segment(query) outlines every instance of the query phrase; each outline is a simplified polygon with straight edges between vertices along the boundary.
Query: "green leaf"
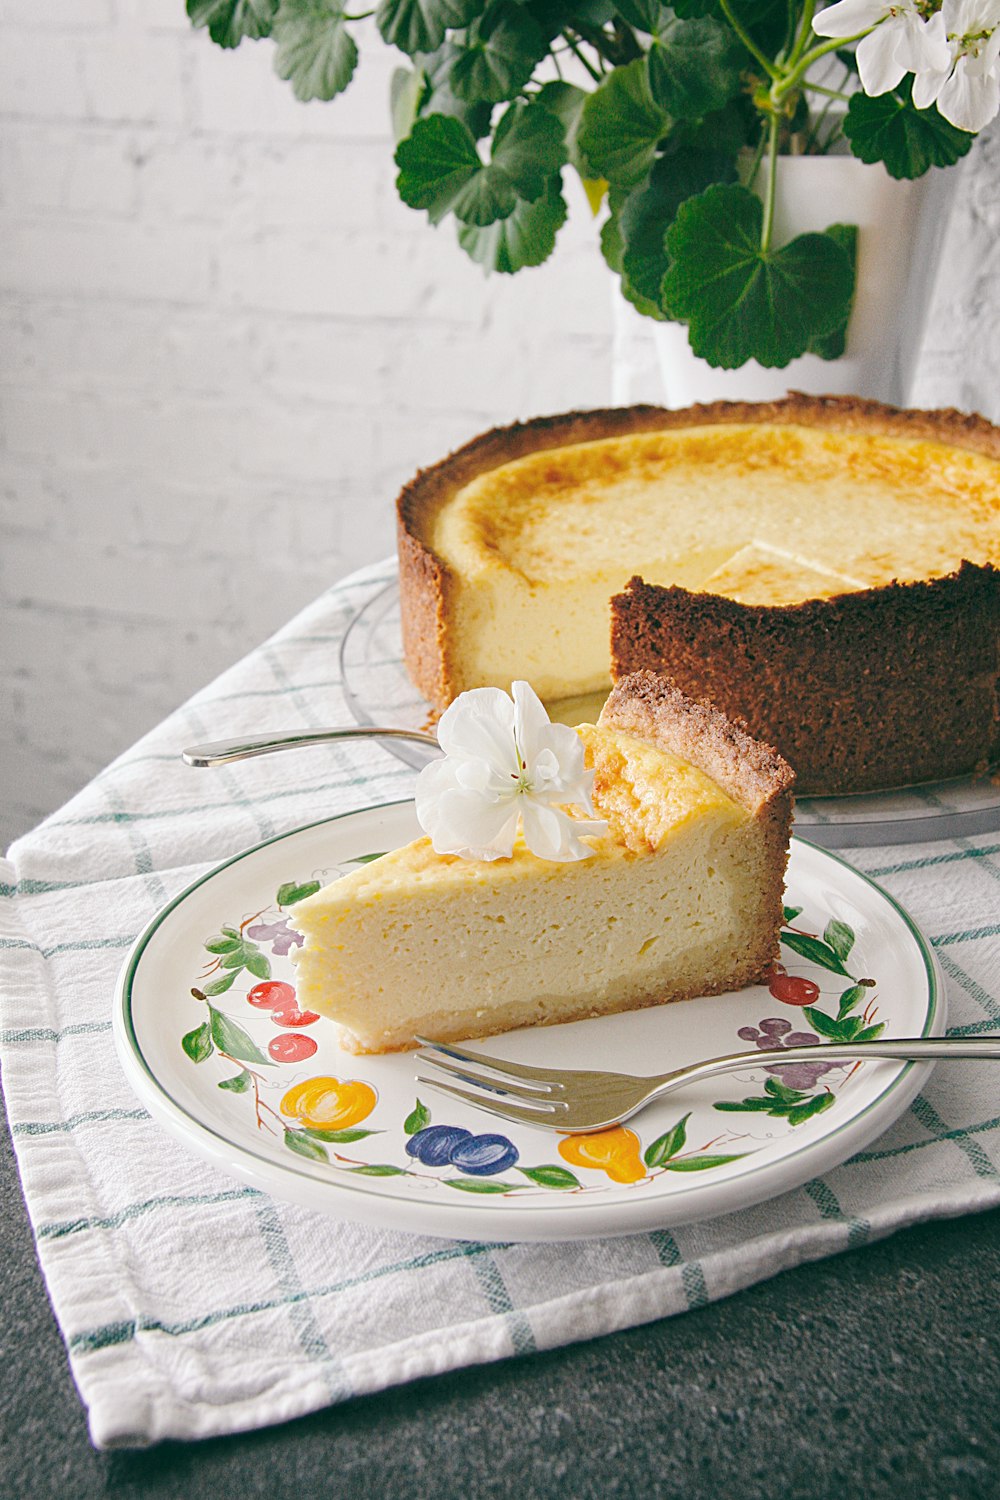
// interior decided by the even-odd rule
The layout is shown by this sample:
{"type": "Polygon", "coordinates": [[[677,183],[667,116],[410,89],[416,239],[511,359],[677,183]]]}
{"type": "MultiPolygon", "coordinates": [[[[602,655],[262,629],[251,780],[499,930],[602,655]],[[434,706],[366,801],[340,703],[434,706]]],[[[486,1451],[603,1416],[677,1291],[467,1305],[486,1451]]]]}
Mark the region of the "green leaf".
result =
{"type": "Polygon", "coordinates": [[[364,1128],[350,1128],[339,1130],[326,1130],[314,1127],[303,1127],[305,1133],[315,1139],[329,1143],[346,1144],[383,1132],[364,1128]]]}
{"type": "Polygon", "coordinates": [[[231,938],[223,934],[207,940],[203,945],[207,951],[213,954],[228,954],[240,946],[238,938],[231,938]]]}
{"type": "Polygon", "coordinates": [[[657,159],[644,182],[622,196],[620,189],[613,197],[613,212],[605,227],[615,223],[621,244],[620,267],[623,293],[641,312],[662,319],[663,314],[659,307],[660,287],[670,264],[665,241],[666,233],[682,203],[717,181],[731,181],[737,175],[733,159],[711,153],[682,150],[657,159]]]}
{"type": "Polygon", "coordinates": [[[273,33],[276,43],[274,65],[278,76],[291,82],[295,96],[303,102],[315,99],[330,100],[345,89],[351,81],[358,61],[358,48],[344,25],[344,5],[333,0],[281,0],[273,24],[273,33]]]}
{"type": "Polygon", "coordinates": [[[543,1187],[564,1190],[579,1188],[581,1185],[578,1178],[571,1171],[557,1164],[547,1164],[534,1168],[516,1168],[532,1182],[543,1187]]]}
{"type": "Polygon", "coordinates": [[[303,883],[289,882],[284,883],[279,887],[276,898],[277,905],[281,908],[290,906],[316,893],[321,887],[321,883],[317,879],[303,883]]]}
{"type": "Polygon", "coordinates": [[[458,234],[459,243],[469,256],[489,270],[512,274],[526,266],[540,265],[552,253],[558,231],[565,221],[567,213],[557,174],[551,179],[545,194],[534,203],[519,199],[513,213],[500,221],[484,228],[460,224],[458,234]]]}
{"type": "Polygon", "coordinates": [[[238,971],[244,967],[246,955],[246,949],[244,943],[238,942],[221,958],[222,969],[238,971]]]}
{"type": "Polygon", "coordinates": [[[663,307],[669,316],[688,323],[691,349],[715,367],[737,368],[752,358],[768,368],[782,368],[805,351],[814,336],[831,332],[846,318],[853,290],[853,276],[846,252],[829,236],[813,233],[800,235],[779,249],[761,249],[763,204],[750,190],[735,184],[714,186],[682,205],[667,235],[667,249],[672,261],[662,286],[663,307]]]}
{"type": "Polygon", "coordinates": [[[251,1075],[245,1069],[238,1074],[218,1082],[218,1088],[222,1090],[231,1091],[235,1093],[242,1093],[247,1091],[251,1083],[251,1075]]]}
{"type": "Polygon", "coordinates": [[[616,9],[628,25],[650,35],[654,35],[663,23],[665,7],[657,0],[619,0],[616,9]]]}
{"type": "Polygon", "coordinates": [[[505,111],[496,128],[489,171],[493,175],[501,172],[508,178],[519,197],[533,202],[543,195],[552,177],[566,162],[565,134],[560,120],[548,108],[517,102],[505,111]]]}
{"type": "Polygon", "coordinates": [[[831,971],[849,978],[851,977],[836,953],[829,945],[819,940],[803,934],[781,932],[781,942],[801,956],[831,971]]]}
{"type": "Polygon", "coordinates": [[[665,1171],[693,1172],[711,1169],[743,1158],[748,1153],[737,1153],[733,1154],[708,1154],[672,1159],[665,1164],[665,1171]]]}
{"type": "Polygon", "coordinates": [[[303,1132],[286,1127],[284,1133],[284,1142],[287,1147],[298,1154],[310,1160],[319,1161],[329,1164],[329,1157],[323,1146],[308,1136],[303,1132]]]}
{"type": "Polygon", "coordinates": [[[205,984],[202,988],[202,992],[209,997],[213,997],[225,992],[232,986],[238,974],[238,970],[232,970],[213,979],[205,984]]]}
{"type": "Polygon", "coordinates": [[[467,126],[458,120],[445,115],[431,115],[416,121],[411,135],[397,146],[395,161],[400,170],[396,182],[400,197],[410,207],[427,210],[432,223],[437,223],[449,212],[456,197],[475,175],[484,169],[473,137],[467,126]]]}
{"type": "Polygon", "coordinates": [[[410,1137],[426,1127],[431,1122],[431,1111],[417,1098],[415,1108],[406,1118],[403,1125],[404,1133],[410,1137]]]}
{"type": "Polygon", "coordinates": [[[436,86],[443,78],[458,98],[467,102],[497,103],[514,99],[531,77],[536,65],[546,54],[547,44],[527,5],[508,6],[493,5],[464,32],[446,42],[427,69],[436,86]]]}
{"type": "Polygon", "coordinates": [[[674,119],[696,118],[723,108],[741,89],[741,74],[747,54],[730,27],[710,17],[701,19],[673,20],[655,38],[648,55],[649,84],[653,99],[674,119]]]}
{"type": "Polygon", "coordinates": [[[811,1098],[789,1110],[787,1115],[790,1125],[795,1126],[831,1107],[835,1102],[835,1096],[828,1091],[811,1098]]]}
{"type": "Polygon", "coordinates": [[[390,81],[390,111],[395,144],[409,135],[418,115],[427,90],[426,78],[421,68],[395,68],[390,81]]]}
{"type": "Polygon", "coordinates": [[[239,930],[227,925],[223,925],[221,928],[221,933],[227,937],[234,939],[239,939],[240,935],[239,930]]]}
{"type": "Polygon", "coordinates": [[[272,1065],[259,1049],[245,1030],[240,1025],[210,1005],[209,1012],[212,1039],[219,1050],[239,1060],[265,1066],[272,1065]]]}
{"type": "Polygon", "coordinates": [[[435,224],[450,210],[466,223],[482,228],[511,215],[520,201],[544,199],[553,176],[565,160],[565,139],[560,121],[542,106],[517,102],[507,110],[496,128],[491,161],[483,164],[469,128],[454,118],[434,114],[417,121],[410,136],[397,147],[396,161],[401,170],[396,183],[401,196],[410,207],[425,208],[435,224]]]}
{"type": "MultiPolygon", "coordinates": [[[[839,359],[846,351],[847,331],[854,302],[853,294],[845,317],[842,323],[829,334],[815,337],[809,344],[808,352],[827,360],[839,359]]],[[[828,227],[825,233],[842,247],[849,260],[853,279],[856,284],[857,250],[858,230],[856,225],[835,224],[828,227]]]]}
{"type": "Polygon", "coordinates": [[[741,1112],[745,1111],[762,1112],[771,1112],[776,1108],[775,1100],[771,1098],[747,1098],[739,1102],[724,1101],[716,1102],[713,1107],[717,1110],[725,1112],[741,1112]]]}
{"type": "Polygon", "coordinates": [[[858,985],[852,985],[844,991],[840,997],[838,1016],[837,1020],[841,1020],[851,1012],[864,997],[866,993],[865,987],[858,985]]]}
{"type": "Polygon", "coordinates": [[[411,56],[418,53],[435,51],[441,44],[447,29],[465,27],[483,10],[483,0],[381,0],[376,13],[376,23],[384,41],[411,56]]]}
{"type": "Polygon", "coordinates": [[[584,106],[577,141],[593,171],[615,185],[632,186],[642,181],[651,168],[658,144],[667,132],[670,122],[666,113],[653,98],[650,88],[646,59],[641,58],[614,69],[589,96],[584,106]]]}
{"type": "Polygon", "coordinates": [[[690,1112],[683,1117],[669,1130],[656,1139],[645,1151],[643,1160],[648,1169],[662,1166],[682,1149],[686,1142],[686,1124],[690,1116],[690,1112]]]}
{"type": "Polygon", "coordinates": [[[541,87],[535,101],[558,118],[563,128],[568,160],[583,179],[597,176],[576,143],[584,106],[588,97],[587,91],[563,81],[550,81],[541,87]]]}
{"type": "Polygon", "coordinates": [[[884,1032],[885,1028],[885,1023],[875,1023],[857,1033],[853,1040],[859,1042],[865,1042],[874,1040],[884,1032]]]}
{"type": "Polygon", "coordinates": [[[908,88],[872,97],[859,91],[851,96],[843,127],[854,156],[865,162],[883,162],[890,175],[898,179],[910,179],[922,176],[931,166],[948,167],[969,152],[974,136],[948,123],[935,107],[919,110],[914,108],[908,88]]]}
{"type": "Polygon", "coordinates": [[[245,967],[252,975],[260,979],[269,979],[271,974],[271,965],[269,959],[259,950],[246,952],[245,961],[245,967]]]}
{"type": "Polygon", "coordinates": [[[811,1007],[806,1007],[803,1012],[804,1017],[817,1032],[826,1037],[833,1040],[849,1040],[849,1037],[845,1037],[844,1026],[850,1023],[850,1016],[845,1023],[835,1019],[818,1009],[811,1007]]]}
{"type": "Polygon", "coordinates": [[[790,923],[802,913],[803,907],[793,907],[785,906],[783,909],[783,919],[785,923],[790,923]]]}
{"type": "Polygon", "coordinates": [[[495,1195],[523,1190],[522,1185],[487,1181],[476,1178],[444,1178],[440,1180],[448,1186],[465,1192],[482,1195],[495,1195]]]}
{"type": "Polygon", "coordinates": [[[385,851],[377,851],[364,854],[353,858],[347,863],[364,865],[384,857],[385,851]]]}
{"type": "Polygon", "coordinates": [[[765,1091],[775,1099],[784,1104],[795,1104],[806,1096],[801,1092],[791,1088],[773,1075],[766,1080],[764,1085],[765,1091]]]}
{"type": "Polygon", "coordinates": [[[848,924],[837,919],[831,919],[824,930],[823,939],[833,950],[839,959],[846,961],[854,945],[855,935],[853,928],[848,924]]]}
{"type": "Polygon", "coordinates": [[[244,38],[254,40],[269,36],[279,0],[187,0],[186,6],[188,17],[196,28],[207,27],[212,40],[223,48],[236,48],[244,38]]]}
{"type": "Polygon", "coordinates": [[[411,1175],[407,1170],[388,1164],[367,1164],[350,1168],[349,1170],[356,1175],[362,1175],[380,1177],[389,1177],[411,1175]]]}
{"type": "Polygon", "coordinates": [[[182,1037],[181,1044],[185,1053],[193,1062],[200,1063],[210,1056],[213,1051],[211,1028],[207,1020],[182,1037]]]}
{"type": "Polygon", "coordinates": [[[862,1031],[864,1024],[862,1016],[852,1015],[838,1021],[842,1039],[846,1041],[854,1041],[862,1031]]]}

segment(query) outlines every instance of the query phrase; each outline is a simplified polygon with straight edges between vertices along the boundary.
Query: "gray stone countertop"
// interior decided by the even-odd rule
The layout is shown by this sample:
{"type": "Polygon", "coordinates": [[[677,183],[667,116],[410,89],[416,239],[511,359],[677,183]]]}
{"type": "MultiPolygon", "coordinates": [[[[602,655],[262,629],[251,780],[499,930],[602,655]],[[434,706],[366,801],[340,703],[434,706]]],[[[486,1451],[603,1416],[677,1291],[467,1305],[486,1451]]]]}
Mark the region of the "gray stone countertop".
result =
{"type": "Polygon", "coordinates": [[[148,1500],[239,1496],[243,1500],[378,1500],[567,1497],[577,1500],[832,1500],[988,1500],[1000,1494],[1000,1432],[995,1414],[1000,1377],[1000,1211],[912,1228],[880,1243],[790,1272],[703,1309],[570,1348],[465,1370],[335,1407],[282,1427],[198,1444],[168,1444],[141,1452],[94,1452],[38,1268],[5,1126],[0,1165],[0,1263],[4,1269],[0,1321],[0,1497],[4,1500],[148,1500]]]}

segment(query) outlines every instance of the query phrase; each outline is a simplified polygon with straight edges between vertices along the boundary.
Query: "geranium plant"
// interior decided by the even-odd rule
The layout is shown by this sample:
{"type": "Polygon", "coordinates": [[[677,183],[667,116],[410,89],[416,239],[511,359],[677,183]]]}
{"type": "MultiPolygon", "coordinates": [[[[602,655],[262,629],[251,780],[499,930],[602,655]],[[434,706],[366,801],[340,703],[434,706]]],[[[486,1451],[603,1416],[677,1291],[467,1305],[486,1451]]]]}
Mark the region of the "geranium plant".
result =
{"type": "Polygon", "coordinates": [[[842,354],[854,290],[856,228],[841,222],[777,245],[774,238],[775,184],[782,154],[822,154],[838,146],[866,163],[882,162],[894,178],[912,178],[957,161],[1000,106],[1000,0],[841,0],[817,12],[815,0],[637,0],[381,0],[376,10],[351,12],[335,0],[186,0],[189,17],[223,47],[271,36],[277,72],[302,100],[331,99],[349,86],[359,61],[353,25],[373,15],[381,38],[406,59],[392,80],[399,195],[436,225],[453,218],[462,249],[489,270],[512,273],[548,258],[567,212],[562,190],[563,168],[577,170],[602,221],[601,248],[628,299],[646,316],[686,323],[693,351],[717,367],[736,368],[751,359],[775,368],[808,351],[830,359],[842,354]]]}

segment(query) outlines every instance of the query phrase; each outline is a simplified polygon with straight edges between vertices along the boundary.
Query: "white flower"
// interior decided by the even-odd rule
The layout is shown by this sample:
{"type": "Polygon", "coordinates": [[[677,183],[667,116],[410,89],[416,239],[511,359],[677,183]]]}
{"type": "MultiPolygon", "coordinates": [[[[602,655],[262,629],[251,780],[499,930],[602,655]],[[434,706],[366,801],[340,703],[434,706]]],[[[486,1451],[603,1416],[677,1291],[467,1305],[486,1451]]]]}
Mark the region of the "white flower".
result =
{"type": "Polygon", "coordinates": [[[1000,110],[1000,0],[944,0],[940,14],[946,37],[947,59],[934,68],[918,72],[914,82],[913,101],[918,108],[925,108],[936,102],[939,113],[957,128],[977,134],[1000,110]]]}
{"type": "Polygon", "coordinates": [[[576,820],[561,809],[566,804],[580,804],[589,815],[594,813],[591,797],[593,774],[585,769],[583,743],[571,727],[551,722],[542,703],[526,681],[512,684],[513,699],[499,688],[480,688],[461,693],[441,717],[437,731],[444,758],[430,763],[419,774],[416,790],[416,815],[437,853],[486,860],[511,857],[520,819],[528,848],[539,857],[556,862],[589,858],[593,850],[581,842],[580,835],[600,835],[606,830],[605,822],[576,820]]]}
{"type": "Polygon", "coordinates": [[[855,51],[860,80],[865,93],[871,96],[882,94],[896,87],[907,73],[947,67],[950,57],[940,12],[925,20],[923,0],[897,0],[890,4],[884,0],[840,0],[820,13],[813,23],[813,29],[819,36],[848,38],[866,32],[855,51]]]}

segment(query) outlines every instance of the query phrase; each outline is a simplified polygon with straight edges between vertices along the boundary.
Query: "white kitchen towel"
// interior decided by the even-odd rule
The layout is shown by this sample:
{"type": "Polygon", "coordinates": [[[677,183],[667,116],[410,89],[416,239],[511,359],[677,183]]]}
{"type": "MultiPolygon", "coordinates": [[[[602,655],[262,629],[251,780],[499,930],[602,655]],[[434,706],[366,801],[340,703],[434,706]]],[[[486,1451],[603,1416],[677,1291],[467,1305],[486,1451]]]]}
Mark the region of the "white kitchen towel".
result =
{"type": "MultiPolygon", "coordinates": [[[[177,758],[183,744],[276,728],[351,721],[339,677],[339,646],[350,617],[394,574],[388,562],[344,581],[138,743],[66,806],[13,846],[0,867],[0,1052],[8,1112],[39,1256],[96,1446],[112,1447],[207,1436],[265,1426],[350,1397],[447,1369],[564,1344],[702,1305],[790,1266],[860,1245],[914,1221],[1000,1205],[1000,1075],[989,1065],[938,1067],[925,1091],[886,1135],[839,1168],[769,1203],[705,1223],[613,1240],[551,1244],[458,1243],[362,1227],[273,1200],[210,1169],[162,1132],[130,1092],[114,1055],[110,1016],[116,975],[137,934],[164,903],[206,869],[249,845],[324,816],[408,796],[415,774],[381,748],[355,743],[242,763],[210,774],[190,771],[177,758]]],[[[1000,1032],[1000,840],[988,837],[855,851],[851,858],[906,906],[932,942],[947,978],[951,1034],[1000,1032]]]]}

